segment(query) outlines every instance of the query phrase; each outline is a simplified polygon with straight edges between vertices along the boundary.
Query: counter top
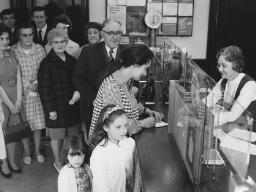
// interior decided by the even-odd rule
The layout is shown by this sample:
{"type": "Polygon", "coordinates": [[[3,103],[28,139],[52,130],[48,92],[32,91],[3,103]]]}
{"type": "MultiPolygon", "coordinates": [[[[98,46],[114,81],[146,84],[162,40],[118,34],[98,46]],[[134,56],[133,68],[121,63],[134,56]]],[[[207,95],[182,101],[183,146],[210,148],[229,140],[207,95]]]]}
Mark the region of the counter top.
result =
{"type": "Polygon", "coordinates": [[[188,174],[184,163],[182,159],[177,146],[174,139],[171,134],[168,134],[168,127],[162,127],[158,128],[153,128],[145,129],[141,132],[135,135],[136,142],[138,154],[140,167],[142,176],[143,188],[143,192],[186,192],[194,191],[193,186],[188,174]]]}

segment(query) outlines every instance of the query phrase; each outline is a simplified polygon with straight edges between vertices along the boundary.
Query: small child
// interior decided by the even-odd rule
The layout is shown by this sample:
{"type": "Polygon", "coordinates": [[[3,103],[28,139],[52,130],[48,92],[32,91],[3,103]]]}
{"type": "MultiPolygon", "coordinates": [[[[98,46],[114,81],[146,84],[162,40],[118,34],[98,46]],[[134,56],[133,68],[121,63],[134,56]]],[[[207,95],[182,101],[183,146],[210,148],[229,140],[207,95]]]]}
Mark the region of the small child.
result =
{"type": "Polygon", "coordinates": [[[92,153],[90,160],[90,166],[92,171],[93,179],[93,192],[123,192],[140,191],[141,187],[140,176],[137,176],[138,171],[135,171],[138,166],[137,156],[134,155],[136,151],[135,148],[135,141],[131,138],[126,137],[128,125],[128,119],[125,112],[118,106],[112,105],[108,105],[102,109],[98,121],[96,128],[102,130],[102,133],[104,136],[100,143],[96,146],[92,153]]]}
{"type": "Polygon", "coordinates": [[[61,157],[61,161],[65,164],[64,166],[59,173],[58,180],[58,192],[91,192],[92,190],[92,175],[89,167],[85,158],[89,159],[87,158],[89,157],[85,154],[88,152],[88,147],[83,142],[82,138],[81,138],[77,136],[72,136],[74,137],[68,137],[64,143],[63,152],[62,150],[61,157]]]}

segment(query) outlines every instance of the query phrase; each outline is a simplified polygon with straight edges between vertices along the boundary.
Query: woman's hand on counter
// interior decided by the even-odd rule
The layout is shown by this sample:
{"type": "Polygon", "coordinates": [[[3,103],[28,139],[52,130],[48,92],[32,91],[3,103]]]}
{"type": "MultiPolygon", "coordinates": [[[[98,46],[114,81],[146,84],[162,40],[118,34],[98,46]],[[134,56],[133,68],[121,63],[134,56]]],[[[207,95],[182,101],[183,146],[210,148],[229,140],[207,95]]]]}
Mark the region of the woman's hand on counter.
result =
{"type": "Polygon", "coordinates": [[[155,118],[156,122],[159,122],[163,119],[164,115],[156,111],[153,111],[147,108],[145,111],[145,113],[149,115],[150,116],[155,118]]]}
{"type": "Polygon", "coordinates": [[[153,117],[149,117],[147,118],[146,118],[142,120],[140,120],[140,123],[143,128],[149,128],[154,127],[156,123],[156,119],[153,117]]]}

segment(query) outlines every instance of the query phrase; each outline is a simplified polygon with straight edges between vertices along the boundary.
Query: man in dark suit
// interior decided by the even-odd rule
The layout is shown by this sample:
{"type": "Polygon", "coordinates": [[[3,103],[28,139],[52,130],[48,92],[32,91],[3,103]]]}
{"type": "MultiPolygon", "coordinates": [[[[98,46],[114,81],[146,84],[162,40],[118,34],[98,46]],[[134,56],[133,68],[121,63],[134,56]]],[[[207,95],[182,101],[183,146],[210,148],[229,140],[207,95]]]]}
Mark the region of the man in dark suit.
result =
{"type": "Polygon", "coordinates": [[[31,14],[32,20],[34,21],[36,28],[34,38],[34,42],[42,45],[43,47],[47,42],[47,35],[50,29],[46,22],[47,17],[46,13],[45,8],[40,6],[37,6],[33,8],[31,14]]]}
{"type": "Polygon", "coordinates": [[[81,117],[85,124],[88,133],[90,126],[92,116],[93,108],[93,102],[95,98],[98,91],[99,85],[99,81],[102,80],[104,74],[108,66],[112,64],[117,60],[122,46],[119,45],[122,34],[121,28],[121,24],[119,21],[112,19],[106,19],[102,25],[102,29],[101,34],[104,40],[103,42],[97,43],[89,46],[85,46],[82,50],[75,70],[73,79],[75,85],[81,96],[80,103],[80,109],[81,117]]]}

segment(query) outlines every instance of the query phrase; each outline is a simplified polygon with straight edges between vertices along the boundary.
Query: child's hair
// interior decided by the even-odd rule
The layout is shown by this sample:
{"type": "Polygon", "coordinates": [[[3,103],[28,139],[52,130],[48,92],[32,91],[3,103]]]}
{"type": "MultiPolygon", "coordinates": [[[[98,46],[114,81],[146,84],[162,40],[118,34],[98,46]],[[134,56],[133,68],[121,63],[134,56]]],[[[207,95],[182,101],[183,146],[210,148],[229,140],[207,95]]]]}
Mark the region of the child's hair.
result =
{"type": "Polygon", "coordinates": [[[89,161],[89,157],[88,152],[89,152],[87,144],[86,144],[80,136],[72,136],[65,138],[64,143],[64,145],[60,156],[60,160],[62,164],[63,165],[67,163],[68,163],[68,158],[67,160],[68,153],[71,148],[72,152],[80,151],[85,154],[84,164],[88,163],[89,161]]]}
{"type": "Polygon", "coordinates": [[[108,140],[108,137],[106,132],[103,128],[103,126],[109,126],[113,123],[116,118],[121,116],[122,115],[126,114],[124,110],[119,106],[117,105],[112,104],[105,106],[101,111],[98,120],[98,121],[95,128],[96,130],[97,137],[96,139],[97,141],[101,141],[101,140],[105,139],[105,141],[102,146],[105,146],[108,140]]]}

